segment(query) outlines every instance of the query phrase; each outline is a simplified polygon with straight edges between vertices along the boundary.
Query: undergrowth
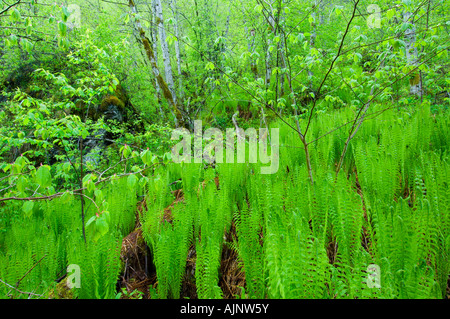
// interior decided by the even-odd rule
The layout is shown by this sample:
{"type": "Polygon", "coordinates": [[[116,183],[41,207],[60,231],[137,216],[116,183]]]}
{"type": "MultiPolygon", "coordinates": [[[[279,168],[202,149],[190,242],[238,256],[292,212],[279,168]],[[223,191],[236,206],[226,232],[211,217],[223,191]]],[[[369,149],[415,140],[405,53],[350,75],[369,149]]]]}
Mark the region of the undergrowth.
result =
{"type": "MultiPolygon", "coordinates": [[[[245,284],[241,298],[445,298],[450,265],[449,171],[448,167],[449,118],[447,113],[430,114],[430,107],[425,105],[417,109],[387,110],[375,119],[368,119],[350,144],[343,169],[335,176],[335,169],[348,133],[345,127],[310,144],[314,184],[310,183],[305,162],[305,156],[295,132],[282,123],[273,123],[272,127],[280,128],[280,161],[278,173],[270,175],[260,175],[261,164],[179,164],[171,164],[157,168],[149,177],[145,197],[147,209],[140,213],[143,235],[154,257],[157,279],[157,297],[162,298],[180,298],[189,250],[195,250],[195,284],[198,298],[224,298],[224,293],[219,286],[221,255],[225,244],[237,252],[240,267],[245,274],[245,284]],[[368,283],[368,269],[372,264],[380,266],[380,285],[373,288],[368,283]]],[[[119,256],[121,239],[133,229],[136,193],[121,182],[107,189],[112,228],[96,242],[88,236],[86,244],[83,239],[80,218],[80,201],[74,197],[43,202],[37,205],[31,217],[20,217],[8,224],[0,242],[0,279],[16,285],[17,290],[0,284],[1,297],[26,298],[17,289],[44,295],[55,286],[55,280],[63,275],[68,264],[78,264],[81,269],[81,289],[73,289],[78,298],[114,298],[121,267],[119,256]]],[[[341,109],[332,114],[323,114],[311,123],[311,138],[315,139],[327,132],[334,123],[350,121],[355,114],[349,109],[341,109]]],[[[86,218],[95,212],[90,206],[86,218]]],[[[17,209],[12,202],[10,210],[17,209]]]]}

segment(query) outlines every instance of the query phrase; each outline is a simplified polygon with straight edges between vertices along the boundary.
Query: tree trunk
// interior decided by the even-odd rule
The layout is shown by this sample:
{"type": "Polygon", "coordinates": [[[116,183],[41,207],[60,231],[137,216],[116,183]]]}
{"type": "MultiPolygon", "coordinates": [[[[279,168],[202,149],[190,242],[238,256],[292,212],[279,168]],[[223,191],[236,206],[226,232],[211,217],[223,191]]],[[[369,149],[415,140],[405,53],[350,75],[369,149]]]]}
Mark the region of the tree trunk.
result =
{"type": "MultiPolygon", "coordinates": [[[[154,0],[151,3],[151,7],[150,9],[151,13],[151,17],[152,23],[150,29],[151,30],[152,48],[154,53],[155,63],[157,66],[158,57],[157,48],[157,44],[158,40],[156,28],[156,21],[155,4],[154,0]]],[[[155,76],[155,88],[160,112],[162,117],[165,118],[163,110],[161,106],[161,90],[158,81],[155,76]]],[[[173,114],[172,110],[171,113],[173,114]]]]}
{"type": "MultiPolygon", "coordinates": [[[[416,41],[416,30],[411,12],[403,12],[403,19],[404,23],[409,23],[410,27],[407,28],[405,32],[405,41],[406,45],[405,49],[407,61],[408,65],[411,65],[415,67],[418,65],[418,51],[415,45],[416,41]]],[[[413,77],[410,80],[410,94],[420,97],[422,96],[422,86],[420,74],[417,71],[413,73],[413,77]]]]}
{"type": "MultiPolygon", "coordinates": [[[[175,126],[184,126],[184,120],[182,115],[178,107],[176,99],[169,88],[167,84],[164,80],[158,67],[155,59],[155,55],[149,40],[146,36],[139,19],[135,18],[135,28],[138,34],[138,36],[144,47],[147,57],[151,64],[153,73],[158,82],[159,86],[162,90],[165,98],[172,107],[175,115],[175,126]]],[[[133,0],[129,0],[129,6],[132,14],[136,17],[137,11],[133,0]]],[[[155,0],[159,2],[159,0],[155,0]]]]}
{"type": "MultiPolygon", "coordinates": [[[[316,13],[318,2],[319,1],[315,0],[314,6],[315,6],[313,11],[311,12],[312,22],[311,24],[312,28],[310,39],[310,46],[311,48],[315,48],[315,43],[317,35],[316,18],[317,14],[316,13]]],[[[314,75],[311,69],[309,67],[308,69],[308,75],[310,83],[309,85],[311,90],[313,89],[313,75],[314,75]]]]}
{"type": "Polygon", "coordinates": [[[269,25],[270,31],[268,35],[267,43],[266,60],[266,68],[265,83],[267,88],[270,84],[270,80],[272,72],[272,69],[271,58],[272,60],[270,48],[272,43],[270,39],[270,34],[275,34],[276,29],[274,16],[273,15],[273,9],[271,4],[269,4],[270,9],[271,10],[267,12],[268,17],[267,17],[269,25]]]}
{"type": "MultiPolygon", "coordinates": [[[[255,80],[258,78],[258,72],[256,63],[253,54],[254,56],[255,48],[255,29],[253,28],[249,31],[247,26],[245,26],[245,31],[247,35],[247,38],[248,50],[251,54],[250,59],[250,67],[253,74],[254,74],[255,80]]],[[[246,24],[245,20],[243,24],[246,24]]]]}
{"type": "Polygon", "coordinates": [[[176,2],[176,0],[169,0],[170,6],[175,19],[174,28],[175,35],[176,39],[175,44],[175,48],[177,64],[178,74],[179,98],[181,101],[183,98],[183,84],[181,66],[181,56],[179,42],[179,29],[178,22],[179,24],[178,14],[178,10],[176,2]]]}
{"type": "Polygon", "coordinates": [[[177,97],[176,95],[172,69],[168,44],[166,40],[166,33],[164,25],[164,20],[161,2],[160,0],[154,0],[155,4],[156,22],[158,29],[159,36],[161,47],[164,67],[167,85],[172,95],[174,102],[177,103],[177,97]]]}

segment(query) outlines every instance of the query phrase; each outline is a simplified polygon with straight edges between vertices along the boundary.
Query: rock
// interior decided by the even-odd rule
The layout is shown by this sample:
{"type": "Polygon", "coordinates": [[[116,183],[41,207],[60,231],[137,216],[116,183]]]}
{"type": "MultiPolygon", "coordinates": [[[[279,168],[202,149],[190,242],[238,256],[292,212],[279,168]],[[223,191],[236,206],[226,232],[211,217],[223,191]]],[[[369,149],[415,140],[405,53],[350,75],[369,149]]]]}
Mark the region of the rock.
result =
{"type": "Polygon", "coordinates": [[[83,144],[84,162],[88,167],[97,168],[99,167],[101,162],[104,155],[104,151],[108,143],[105,140],[108,133],[105,129],[99,129],[98,131],[94,132],[89,136],[85,139],[83,139],[83,144]]]}
{"type": "Polygon", "coordinates": [[[113,120],[118,122],[119,123],[123,123],[123,115],[122,113],[116,105],[109,105],[106,107],[106,111],[104,113],[104,117],[105,121],[113,120]]]}

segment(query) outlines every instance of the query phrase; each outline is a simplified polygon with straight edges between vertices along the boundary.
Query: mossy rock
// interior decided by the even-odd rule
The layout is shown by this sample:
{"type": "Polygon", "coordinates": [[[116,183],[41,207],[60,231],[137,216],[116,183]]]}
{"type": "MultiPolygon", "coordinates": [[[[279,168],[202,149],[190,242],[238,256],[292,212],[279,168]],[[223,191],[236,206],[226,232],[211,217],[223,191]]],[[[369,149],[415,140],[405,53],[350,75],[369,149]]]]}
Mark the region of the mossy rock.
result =
{"type": "Polygon", "coordinates": [[[102,113],[106,111],[108,107],[108,106],[112,105],[117,106],[122,112],[125,107],[125,102],[119,99],[117,96],[113,95],[109,95],[103,99],[97,111],[102,113]]]}
{"type": "Polygon", "coordinates": [[[75,299],[74,295],[73,290],[68,287],[65,279],[64,279],[56,285],[54,289],[50,290],[48,297],[50,299],[75,299]]]}

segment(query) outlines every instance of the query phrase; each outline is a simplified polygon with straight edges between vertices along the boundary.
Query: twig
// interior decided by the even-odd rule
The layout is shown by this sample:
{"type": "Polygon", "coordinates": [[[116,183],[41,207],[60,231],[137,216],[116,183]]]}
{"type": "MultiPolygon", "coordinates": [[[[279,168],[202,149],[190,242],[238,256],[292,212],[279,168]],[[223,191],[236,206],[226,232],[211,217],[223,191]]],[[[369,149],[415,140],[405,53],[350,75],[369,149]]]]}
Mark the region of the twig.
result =
{"type": "Polygon", "coordinates": [[[36,266],[48,255],[44,255],[39,261],[34,264],[32,268],[27,271],[18,281],[16,284],[16,288],[18,288],[20,284],[20,283],[36,266]]]}
{"type": "MultiPolygon", "coordinates": [[[[41,200],[49,200],[60,197],[61,196],[68,192],[75,193],[86,190],[88,188],[84,187],[78,189],[67,191],[61,192],[47,196],[35,197],[23,197],[25,198],[18,197],[14,197],[0,198],[0,202],[14,200],[23,201],[27,201],[34,200],[32,201],[41,200]]],[[[110,176],[102,180],[100,180],[94,183],[94,185],[97,185],[105,182],[108,181],[114,177],[119,178],[125,177],[130,175],[134,175],[141,174],[148,169],[151,168],[156,165],[164,165],[164,163],[158,162],[146,167],[143,169],[137,172],[131,173],[127,173],[119,175],[110,176]]]]}
{"type": "Polygon", "coordinates": [[[82,229],[84,241],[86,244],[86,234],[85,230],[84,213],[84,208],[83,187],[82,182],[83,184],[83,138],[80,138],[80,164],[81,162],[80,169],[80,176],[79,180],[80,186],[80,193],[81,209],[82,229]]]}
{"type": "Polygon", "coordinates": [[[22,294],[25,294],[30,296],[34,295],[32,296],[42,297],[43,295],[36,294],[32,292],[26,292],[22,291],[11,285],[0,279],[0,282],[22,294]]]}
{"type": "MultiPolygon", "coordinates": [[[[337,54],[333,60],[328,70],[318,88],[316,94],[319,95],[321,89],[332,70],[334,65],[336,61],[341,55],[341,51],[346,37],[349,31],[350,27],[351,24],[355,16],[357,6],[360,0],[357,0],[354,5],[353,12],[351,17],[348,23],[345,31],[342,38],[337,54]]],[[[307,125],[305,131],[304,135],[306,136],[307,133],[312,119],[314,109],[316,105],[317,99],[314,99],[314,102],[310,112],[307,125]]]]}
{"type": "Polygon", "coordinates": [[[0,16],[1,15],[6,12],[13,7],[19,4],[20,4],[21,0],[18,0],[17,2],[10,5],[6,8],[0,12],[0,16]]]}

